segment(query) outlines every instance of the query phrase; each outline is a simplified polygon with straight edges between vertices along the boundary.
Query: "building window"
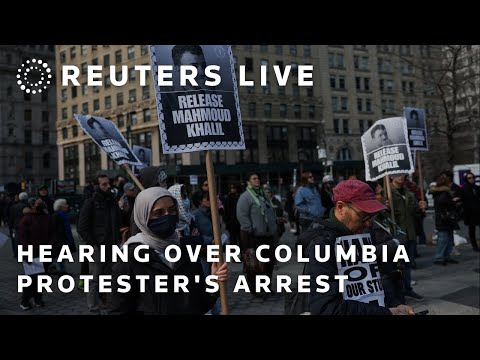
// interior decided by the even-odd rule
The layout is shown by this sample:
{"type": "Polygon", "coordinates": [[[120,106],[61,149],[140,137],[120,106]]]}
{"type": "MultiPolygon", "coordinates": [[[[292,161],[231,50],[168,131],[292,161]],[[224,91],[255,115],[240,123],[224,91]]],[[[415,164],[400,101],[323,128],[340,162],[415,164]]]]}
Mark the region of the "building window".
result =
{"type": "Polygon", "coordinates": [[[245,59],[245,71],[248,72],[252,72],[253,70],[253,58],[248,57],[246,58],[245,59]]]}
{"type": "Polygon", "coordinates": [[[364,119],[360,119],[359,122],[359,126],[360,134],[364,134],[367,129],[366,126],[366,121],[364,119]]]}
{"type": "Polygon", "coordinates": [[[45,169],[49,169],[50,167],[50,153],[45,153],[43,156],[43,168],[45,169]]]}
{"type": "Polygon", "coordinates": [[[343,119],[343,134],[350,134],[349,121],[348,119],[343,119]]]}
{"type": "Polygon", "coordinates": [[[294,107],[294,118],[296,119],[300,119],[301,117],[301,105],[297,104],[295,104],[294,107]]]}
{"type": "Polygon", "coordinates": [[[348,111],[348,98],[346,97],[341,97],[341,110],[344,111],[348,111]]]}
{"type": "Polygon", "coordinates": [[[50,132],[48,127],[42,129],[42,144],[44,145],[48,145],[49,143],[49,132],[50,132]]]}
{"type": "Polygon", "coordinates": [[[336,75],[330,75],[330,87],[333,89],[337,88],[336,87],[336,75]]]}
{"type": "Polygon", "coordinates": [[[134,46],[128,46],[127,51],[127,58],[130,59],[134,59],[135,57],[135,50],[134,46]]]}
{"type": "Polygon", "coordinates": [[[310,87],[306,89],[307,97],[312,97],[314,96],[314,92],[313,87],[310,87]]]}
{"type": "Polygon", "coordinates": [[[29,93],[24,92],[23,94],[25,102],[26,101],[31,101],[31,94],[29,93]]]}
{"type": "Polygon", "coordinates": [[[111,83],[110,76],[105,76],[104,79],[104,86],[105,88],[109,88],[111,85],[111,83]]]}
{"type": "Polygon", "coordinates": [[[289,51],[290,55],[295,56],[297,55],[297,45],[289,45],[289,51]]]}
{"type": "Polygon", "coordinates": [[[272,116],[272,104],[270,103],[265,103],[264,106],[264,116],[268,118],[271,118],[272,116]]]}
{"type": "Polygon", "coordinates": [[[74,118],[74,115],[77,114],[78,114],[78,107],[77,105],[73,105],[72,108],[72,118],[74,118]]]}
{"type": "Polygon", "coordinates": [[[71,60],[75,58],[76,56],[76,47],[71,47],[70,50],[70,58],[71,60]]]}
{"type": "Polygon", "coordinates": [[[87,63],[85,62],[81,64],[81,74],[83,75],[87,74],[87,63]]]}
{"type": "Polygon", "coordinates": [[[62,108],[62,119],[67,119],[68,117],[68,112],[67,108],[62,108]]]}
{"type": "Polygon", "coordinates": [[[104,55],[103,59],[103,63],[104,67],[106,67],[110,66],[110,56],[111,55],[107,54],[105,55],[104,55]]]}
{"type": "Polygon", "coordinates": [[[118,129],[119,128],[124,127],[125,123],[124,119],[124,115],[118,115],[117,122],[118,129]]]}
{"type": "Polygon", "coordinates": [[[93,60],[92,58],[92,65],[98,65],[98,58],[94,58],[93,60]]]}
{"type": "Polygon", "coordinates": [[[311,46],[309,45],[304,45],[304,57],[310,57],[311,55],[311,46]]]}
{"type": "Polygon", "coordinates": [[[366,111],[368,112],[372,112],[372,110],[371,99],[366,99],[366,111]]]}
{"type": "Polygon", "coordinates": [[[335,112],[339,111],[339,106],[338,97],[333,97],[331,98],[332,104],[332,111],[335,112]]]}
{"type": "Polygon", "coordinates": [[[337,160],[341,161],[345,161],[353,159],[352,158],[350,150],[346,147],[340,149],[337,154],[337,160]]]}
{"type": "Polygon", "coordinates": [[[151,120],[151,114],[150,109],[143,109],[143,118],[144,122],[150,122],[151,120]]]}
{"type": "Polygon", "coordinates": [[[359,98],[357,98],[357,110],[360,112],[364,111],[363,110],[363,99],[359,98]]]}
{"type": "Polygon", "coordinates": [[[149,86],[144,86],[142,89],[142,99],[145,100],[150,98],[149,86]]]}
{"type": "Polygon", "coordinates": [[[10,86],[8,86],[7,89],[7,96],[12,96],[13,94],[13,88],[10,86]]]}
{"type": "Polygon", "coordinates": [[[288,146],[285,146],[285,139],[287,139],[287,126],[266,126],[267,142],[267,157],[269,163],[283,161],[288,161],[288,146]]]}
{"type": "Polygon", "coordinates": [[[132,112],[128,114],[130,114],[130,123],[132,126],[138,124],[138,118],[136,112],[132,112]]]}
{"type": "Polygon", "coordinates": [[[100,147],[96,145],[93,141],[87,141],[84,145],[85,163],[84,161],[85,169],[85,177],[88,179],[92,179],[97,175],[97,171],[101,169],[101,152],[100,147]]]}
{"type": "Polygon", "coordinates": [[[308,110],[309,117],[310,119],[314,119],[315,117],[315,105],[309,105],[308,110]]]}
{"type": "Polygon", "coordinates": [[[317,159],[316,147],[317,145],[316,134],[316,130],[314,126],[303,126],[301,127],[297,127],[297,132],[296,136],[297,142],[297,146],[298,150],[302,152],[305,156],[304,160],[309,161],[313,161],[317,159]]]}
{"type": "Polygon", "coordinates": [[[122,61],[122,52],[121,50],[117,50],[115,53],[115,62],[116,64],[120,64],[122,61]]]}
{"type": "Polygon", "coordinates": [[[32,144],[32,130],[30,129],[25,129],[24,132],[24,143],[27,144],[32,144]]]}
{"type": "Polygon", "coordinates": [[[27,109],[25,110],[24,111],[24,121],[27,123],[32,121],[32,111],[31,109],[27,109]]]}
{"type": "Polygon", "coordinates": [[[136,89],[133,89],[129,90],[129,103],[137,102],[136,101],[136,89]]]}
{"type": "Polygon", "coordinates": [[[257,126],[255,125],[244,125],[243,127],[244,137],[246,149],[236,152],[236,163],[259,163],[258,147],[257,126]]]}
{"type": "Polygon", "coordinates": [[[128,77],[129,81],[131,81],[135,80],[136,76],[135,70],[132,66],[132,68],[129,68],[129,72],[127,73],[129,73],[128,77]]]}
{"type": "Polygon", "coordinates": [[[62,137],[63,139],[67,139],[68,137],[68,131],[66,127],[63,127],[62,130],[62,137]]]}
{"type": "Polygon", "coordinates": [[[77,96],[77,88],[78,87],[74,86],[72,88],[72,98],[76,98],[77,96]]]}
{"type": "Polygon", "coordinates": [[[78,145],[64,147],[63,151],[64,153],[64,179],[77,179],[78,181],[79,175],[79,164],[78,145]]]}
{"type": "Polygon", "coordinates": [[[148,52],[148,45],[141,45],[141,49],[140,47],[141,52],[141,56],[143,56],[147,54],[148,52]]]}
{"type": "Polygon", "coordinates": [[[266,86],[263,87],[263,92],[266,96],[267,95],[271,94],[271,85],[269,81],[267,81],[266,86]]]}
{"type": "Polygon", "coordinates": [[[249,117],[256,117],[256,104],[255,102],[251,102],[249,103],[248,104],[248,111],[249,117]]]}
{"type": "Polygon", "coordinates": [[[88,102],[84,102],[86,103],[82,103],[82,114],[84,115],[89,113],[88,108],[88,102]]]}
{"type": "Polygon", "coordinates": [[[283,45],[275,45],[275,54],[278,55],[282,55],[283,53],[283,45]]]}
{"type": "Polygon", "coordinates": [[[78,127],[77,125],[73,125],[72,128],[72,137],[77,137],[78,135],[78,127]]]}
{"type": "Polygon", "coordinates": [[[343,75],[339,75],[339,89],[345,89],[345,76],[343,75]]]}
{"type": "Polygon", "coordinates": [[[60,63],[63,64],[66,62],[66,55],[65,51],[61,51],[63,52],[60,52],[60,63]]]}
{"type": "Polygon", "coordinates": [[[293,97],[299,97],[300,95],[300,90],[298,84],[299,83],[293,83],[292,86],[292,93],[293,97]]]}
{"type": "Polygon", "coordinates": [[[99,99],[95,99],[93,103],[93,111],[97,111],[101,109],[100,108],[99,99]]]}
{"type": "Polygon", "coordinates": [[[80,52],[83,57],[84,54],[85,56],[88,50],[88,45],[80,45],[80,52]]]}
{"type": "Polygon", "coordinates": [[[119,94],[118,92],[116,96],[117,102],[117,106],[123,105],[124,103],[123,97],[123,93],[121,91],[119,94]]]}
{"type": "Polygon", "coordinates": [[[260,45],[260,52],[268,52],[268,45],[260,45]]]}
{"type": "Polygon", "coordinates": [[[281,96],[285,96],[285,87],[283,86],[279,86],[278,89],[278,95],[281,96]]]}
{"type": "Polygon", "coordinates": [[[340,119],[334,119],[334,130],[335,134],[340,134],[340,119]]]}
{"type": "Polygon", "coordinates": [[[106,96],[104,99],[105,105],[105,109],[110,109],[111,107],[111,96],[106,96]]]}
{"type": "Polygon", "coordinates": [[[280,117],[283,118],[287,118],[287,110],[288,112],[287,104],[280,104],[280,117]]]}
{"type": "Polygon", "coordinates": [[[25,152],[25,168],[28,169],[32,169],[33,167],[33,152],[25,152]]]}
{"type": "Polygon", "coordinates": [[[48,93],[49,95],[48,89],[44,89],[42,93],[41,94],[41,101],[43,102],[47,102],[48,100],[48,93]]]}

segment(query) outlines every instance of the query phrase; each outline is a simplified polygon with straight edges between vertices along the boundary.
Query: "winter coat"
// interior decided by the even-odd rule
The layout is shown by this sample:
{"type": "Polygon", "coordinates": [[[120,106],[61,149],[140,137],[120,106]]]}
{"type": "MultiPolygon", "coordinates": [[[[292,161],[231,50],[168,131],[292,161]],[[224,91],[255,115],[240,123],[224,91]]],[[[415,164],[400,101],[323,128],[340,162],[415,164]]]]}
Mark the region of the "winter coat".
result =
{"type": "Polygon", "coordinates": [[[322,204],[320,195],[315,186],[300,186],[295,195],[295,206],[298,213],[300,219],[312,220],[314,221],[320,218],[322,218],[325,212],[325,209],[322,204]]]}
{"type": "Polygon", "coordinates": [[[78,232],[85,243],[91,245],[107,245],[120,244],[121,239],[120,234],[121,217],[120,210],[117,203],[112,196],[106,196],[97,191],[94,196],[86,200],[80,212],[77,228],[78,232]]]}
{"type": "Polygon", "coordinates": [[[435,223],[437,231],[450,231],[459,229],[458,221],[459,219],[459,204],[453,201],[454,196],[455,192],[450,189],[452,188],[445,186],[438,187],[432,187],[429,191],[433,194],[435,213],[435,223]]]}
{"type": "Polygon", "coordinates": [[[464,212],[464,219],[465,225],[480,225],[480,187],[474,184],[466,183],[462,190],[462,196],[464,212]]]}
{"type": "Polygon", "coordinates": [[[405,230],[407,234],[408,240],[412,241],[416,241],[416,220],[421,216],[421,212],[414,194],[405,187],[403,195],[399,190],[392,186],[392,195],[395,218],[396,223],[403,229],[405,230]]]}
{"type": "Polygon", "coordinates": [[[271,237],[275,236],[277,232],[276,215],[274,210],[271,205],[263,201],[259,202],[265,214],[265,218],[261,210],[252,196],[248,191],[246,191],[241,194],[237,204],[237,218],[240,224],[241,230],[251,233],[256,237],[271,237]]]}
{"type": "Polygon", "coordinates": [[[133,255],[136,246],[132,244],[129,248],[129,262],[117,262],[113,267],[112,296],[112,313],[126,313],[168,315],[202,315],[212,308],[218,297],[218,293],[207,293],[204,275],[200,262],[192,263],[188,257],[186,248],[182,247],[182,256],[177,263],[177,267],[173,270],[162,262],[158,255],[152,248],[148,249],[150,262],[144,263],[136,261],[133,255]],[[184,275],[188,280],[188,293],[181,291],[174,293],[173,276],[184,275]],[[121,274],[130,276],[131,291],[124,293],[119,293],[117,279],[121,274]],[[167,276],[166,280],[168,291],[164,293],[155,292],[155,276],[167,276]],[[145,292],[140,292],[139,283],[135,278],[136,275],[146,275],[150,277],[145,283],[145,292]]]}
{"type": "Polygon", "coordinates": [[[320,246],[320,253],[324,253],[326,245],[330,245],[331,250],[335,248],[336,238],[351,234],[347,232],[345,227],[339,226],[330,219],[326,220],[321,220],[315,223],[315,227],[309,229],[301,234],[298,239],[303,248],[307,248],[308,244],[312,241],[314,246],[309,246],[309,261],[305,267],[305,275],[309,275],[311,280],[310,289],[310,311],[312,315],[391,315],[390,309],[373,304],[349,300],[345,300],[339,290],[339,282],[333,277],[338,274],[338,270],[334,251],[331,251],[331,255],[329,260],[325,262],[318,262],[315,258],[315,246],[320,246]],[[327,292],[321,293],[314,290],[317,286],[315,282],[318,275],[324,275],[328,276],[328,282],[330,286],[327,292]]]}
{"type": "Polygon", "coordinates": [[[27,250],[27,245],[33,245],[33,256],[34,258],[39,256],[39,245],[50,245],[54,246],[55,242],[53,234],[53,228],[49,216],[46,212],[36,212],[27,206],[23,211],[24,216],[22,218],[18,227],[18,242],[24,247],[23,251],[27,250]]]}

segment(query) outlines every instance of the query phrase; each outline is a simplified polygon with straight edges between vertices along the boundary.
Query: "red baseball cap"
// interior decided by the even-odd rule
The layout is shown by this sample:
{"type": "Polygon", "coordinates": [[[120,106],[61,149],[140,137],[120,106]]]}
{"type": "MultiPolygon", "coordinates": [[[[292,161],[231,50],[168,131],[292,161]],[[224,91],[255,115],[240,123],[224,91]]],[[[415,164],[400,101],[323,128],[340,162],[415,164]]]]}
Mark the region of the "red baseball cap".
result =
{"type": "Polygon", "coordinates": [[[334,197],[334,201],[340,201],[352,203],[361,210],[366,213],[375,213],[387,209],[386,207],[376,200],[375,194],[367,184],[358,180],[347,180],[341,182],[333,189],[334,197]]]}

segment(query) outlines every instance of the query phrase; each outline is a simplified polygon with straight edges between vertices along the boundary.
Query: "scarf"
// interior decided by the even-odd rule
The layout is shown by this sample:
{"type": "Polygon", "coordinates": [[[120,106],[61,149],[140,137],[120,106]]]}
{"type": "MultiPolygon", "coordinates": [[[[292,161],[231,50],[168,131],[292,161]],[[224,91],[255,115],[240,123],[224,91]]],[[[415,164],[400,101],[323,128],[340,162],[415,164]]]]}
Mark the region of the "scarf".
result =
{"type": "Polygon", "coordinates": [[[268,223],[268,218],[266,214],[265,207],[266,206],[268,205],[272,207],[272,210],[274,207],[271,201],[271,200],[266,198],[263,191],[260,187],[254,187],[248,184],[247,189],[247,190],[254,200],[260,211],[264,219],[265,223],[268,223]],[[263,202],[265,206],[261,206],[261,202],[263,202]]]}
{"type": "Polygon", "coordinates": [[[129,239],[124,245],[128,245],[134,243],[138,243],[145,244],[158,252],[163,254],[167,246],[172,244],[181,245],[176,232],[174,232],[170,237],[163,239],[156,236],[148,227],[148,223],[151,211],[155,202],[159,199],[166,196],[171,197],[178,208],[178,205],[175,199],[169,191],[160,187],[152,187],[140,192],[136,199],[134,207],[134,220],[141,232],[129,239]]]}

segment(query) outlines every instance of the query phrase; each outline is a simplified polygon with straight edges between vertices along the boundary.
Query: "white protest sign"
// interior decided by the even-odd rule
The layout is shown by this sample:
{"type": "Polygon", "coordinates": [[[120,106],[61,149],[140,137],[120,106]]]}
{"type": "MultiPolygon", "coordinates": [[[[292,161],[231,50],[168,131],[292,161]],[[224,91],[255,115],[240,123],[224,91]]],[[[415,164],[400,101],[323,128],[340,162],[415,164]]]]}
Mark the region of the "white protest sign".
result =
{"type": "Polygon", "coordinates": [[[409,145],[412,149],[425,151],[428,150],[427,135],[426,119],[425,114],[425,110],[421,108],[404,107],[404,116],[407,122],[409,145]]]}
{"type": "Polygon", "coordinates": [[[377,120],[361,137],[365,165],[366,181],[375,181],[387,175],[404,174],[411,174],[414,170],[412,156],[408,142],[408,138],[406,122],[405,118],[400,117],[377,120]]]}
{"type": "Polygon", "coordinates": [[[339,275],[345,275],[349,278],[344,282],[345,286],[343,296],[344,300],[351,300],[366,303],[373,303],[380,306],[385,306],[384,297],[384,293],[378,265],[376,261],[365,263],[362,262],[362,246],[367,245],[373,245],[371,239],[370,234],[360,234],[340,237],[336,238],[336,247],[341,246],[346,254],[351,246],[355,246],[356,252],[356,262],[344,260],[337,262],[338,271],[339,275]]]}
{"type": "Polygon", "coordinates": [[[105,151],[109,157],[119,165],[125,164],[136,165],[140,166],[142,163],[131,150],[122,134],[112,121],[100,117],[96,117],[89,115],[85,115],[73,114],[81,127],[103,151],[105,151]]]}
{"type": "Polygon", "coordinates": [[[190,175],[190,184],[193,185],[198,185],[198,176],[196,175],[190,175]]]}

